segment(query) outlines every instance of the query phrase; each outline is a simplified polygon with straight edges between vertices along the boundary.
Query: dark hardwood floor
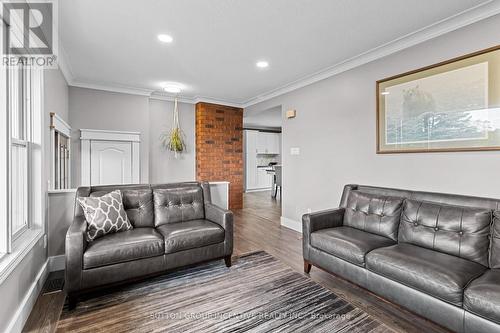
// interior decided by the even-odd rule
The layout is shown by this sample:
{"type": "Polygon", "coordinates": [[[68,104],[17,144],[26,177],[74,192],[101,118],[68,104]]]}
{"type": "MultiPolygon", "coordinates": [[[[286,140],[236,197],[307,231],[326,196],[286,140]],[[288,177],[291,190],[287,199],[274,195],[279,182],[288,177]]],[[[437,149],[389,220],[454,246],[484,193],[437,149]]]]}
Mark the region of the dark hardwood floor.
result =
{"type": "MultiPolygon", "coordinates": [[[[302,273],[303,269],[301,234],[292,230],[280,226],[281,209],[279,200],[271,198],[270,192],[252,192],[244,195],[244,209],[234,211],[235,218],[234,237],[235,237],[234,252],[235,256],[260,250],[264,250],[277,258],[295,270],[302,273]]],[[[385,301],[363,289],[323,271],[313,266],[310,276],[316,282],[331,290],[357,307],[361,308],[386,325],[399,332],[446,332],[448,331],[397,306],[385,301]]],[[[57,322],[64,303],[65,296],[63,292],[57,292],[49,294],[40,295],[30,316],[24,328],[24,332],[56,332],[57,322]]]]}

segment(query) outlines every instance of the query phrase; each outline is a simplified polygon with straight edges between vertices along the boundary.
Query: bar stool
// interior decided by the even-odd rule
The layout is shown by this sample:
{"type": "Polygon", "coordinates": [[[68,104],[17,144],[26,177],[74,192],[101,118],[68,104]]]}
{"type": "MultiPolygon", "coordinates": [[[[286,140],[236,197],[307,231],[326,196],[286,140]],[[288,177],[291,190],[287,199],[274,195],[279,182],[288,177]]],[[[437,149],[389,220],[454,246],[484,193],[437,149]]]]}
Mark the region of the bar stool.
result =
{"type": "Polygon", "coordinates": [[[275,181],[275,189],[273,197],[275,198],[277,197],[278,189],[279,186],[280,199],[281,199],[282,191],[282,166],[278,165],[277,165],[274,167],[275,173],[274,177],[275,181]]]}

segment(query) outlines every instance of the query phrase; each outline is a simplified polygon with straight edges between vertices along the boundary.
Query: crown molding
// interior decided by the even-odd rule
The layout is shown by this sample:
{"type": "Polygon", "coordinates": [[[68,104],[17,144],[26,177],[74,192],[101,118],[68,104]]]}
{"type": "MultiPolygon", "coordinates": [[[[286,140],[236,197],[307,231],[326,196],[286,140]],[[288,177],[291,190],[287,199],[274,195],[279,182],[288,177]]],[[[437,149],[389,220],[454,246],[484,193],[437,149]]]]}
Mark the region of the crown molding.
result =
{"type": "Polygon", "coordinates": [[[500,13],[500,1],[495,0],[491,0],[454,15],[411,33],[384,44],[327,68],[310,75],[308,75],[283,86],[261,94],[242,103],[244,108],[248,107],[304,87],[360,66],[437,37],[485,19],[500,13]]]}
{"type": "MultiPolygon", "coordinates": [[[[236,108],[242,108],[243,104],[236,102],[232,102],[230,101],[200,96],[196,96],[194,97],[177,97],[177,101],[183,103],[192,104],[203,103],[218,104],[235,107],[236,108]]],[[[164,101],[174,102],[176,96],[175,95],[163,93],[154,91],[149,98],[164,101]]]]}
{"type": "MultiPolygon", "coordinates": [[[[175,95],[149,89],[140,88],[115,85],[111,85],[104,83],[98,83],[84,82],[72,79],[71,81],[67,80],[69,86],[77,87],[96,90],[127,94],[149,97],[151,99],[167,101],[174,101],[176,97],[175,95]]],[[[181,97],[177,97],[178,102],[189,104],[196,104],[200,102],[215,104],[219,104],[239,108],[243,108],[243,104],[241,103],[230,101],[201,96],[197,96],[191,97],[187,96],[181,97]]]]}
{"type": "MultiPolygon", "coordinates": [[[[245,108],[304,87],[392,54],[477,22],[483,20],[500,13],[500,0],[490,0],[481,4],[432,24],[409,34],[403,36],[322,70],[266,92],[260,94],[245,101],[238,102],[204,96],[182,97],[177,100],[183,103],[194,104],[201,102],[226,105],[241,108],[245,108]]],[[[144,96],[147,96],[152,99],[170,101],[174,101],[175,96],[153,90],[136,87],[129,87],[96,82],[80,81],[75,78],[69,62],[65,61],[68,58],[61,43],[59,43],[59,66],[69,85],[77,87],[144,96]]]]}
{"type": "MultiPolygon", "coordinates": [[[[159,92],[154,92],[150,95],[150,99],[174,102],[176,97],[175,95],[163,94],[159,92]]],[[[195,99],[187,97],[177,97],[178,102],[182,103],[191,104],[195,104],[197,103],[195,99]]]]}
{"type": "Polygon", "coordinates": [[[216,104],[223,105],[231,107],[239,108],[243,108],[243,104],[242,103],[228,100],[214,98],[203,96],[196,96],[195,99],[196,103],[203,102],[203,103],[216,104]]]}
{"type": "Polygon", "coordinates": [[[118,85],[111,85],[104,83],[98,83],[75,80],[75,79],[68,85],[75,87],[91,89],[112,92],[127,94],[143,96],[151,96],[154,90],[135,87],[124,86],[118,85]]]}

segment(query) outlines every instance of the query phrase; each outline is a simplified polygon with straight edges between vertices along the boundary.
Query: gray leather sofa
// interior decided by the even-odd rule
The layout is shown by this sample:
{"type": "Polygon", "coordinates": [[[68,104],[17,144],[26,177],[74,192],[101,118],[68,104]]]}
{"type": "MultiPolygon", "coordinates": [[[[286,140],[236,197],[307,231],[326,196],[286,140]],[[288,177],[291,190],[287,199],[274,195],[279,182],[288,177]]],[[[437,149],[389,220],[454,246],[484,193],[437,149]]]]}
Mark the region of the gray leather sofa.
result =
{"type": "Polygon", "coordinates": [[[218,207],[212,204],[208,183],[188,182],[182,183],[155,185],[130,185],[79,187],[76,194],[77,197],[100,196],[117,189],[122,190],[124,208],[134,228],[131,230],[107,235],[88,243],[86,236],[87,224],[81,207],[76,201],[74,219],[66,235],[66,278],[65,285],[71,308],[75,305],[79,294],[103,286],[120,283],[156,274],[180,267],[215,259],[224,259],[227,266],[231,266],[231,256],[233,249],[233,216],[231,212],[218,207]]]}
{"type": "Polygon", "coordinates": [[[500,200],[493,199],[356,185],[345,185],[339,208],[310,214],[303,215],[303,245],[304,269],[307,274],[313,265],[346,279],[445,327],[456,332],[500,332],[500,200]]]}

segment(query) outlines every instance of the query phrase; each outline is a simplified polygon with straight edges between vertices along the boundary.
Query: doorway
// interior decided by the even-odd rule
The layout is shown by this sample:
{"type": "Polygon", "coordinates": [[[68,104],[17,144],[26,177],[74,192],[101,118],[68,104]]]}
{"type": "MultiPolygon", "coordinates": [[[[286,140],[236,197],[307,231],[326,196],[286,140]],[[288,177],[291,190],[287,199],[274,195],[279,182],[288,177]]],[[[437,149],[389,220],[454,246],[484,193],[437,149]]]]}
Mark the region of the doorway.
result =
{"type": "Polygon", "coordinates": [[[282,188],[282,174],[283,170],[282,159],[282,107],[280,105],[274,107],[248,114],[244,114],[243,121],[244,132],[243,136],[244,156],[244,199],[243,206],[250,209],[257,215],[261,214],[268,218],[277,215],[281,216],[282,188]]]}

